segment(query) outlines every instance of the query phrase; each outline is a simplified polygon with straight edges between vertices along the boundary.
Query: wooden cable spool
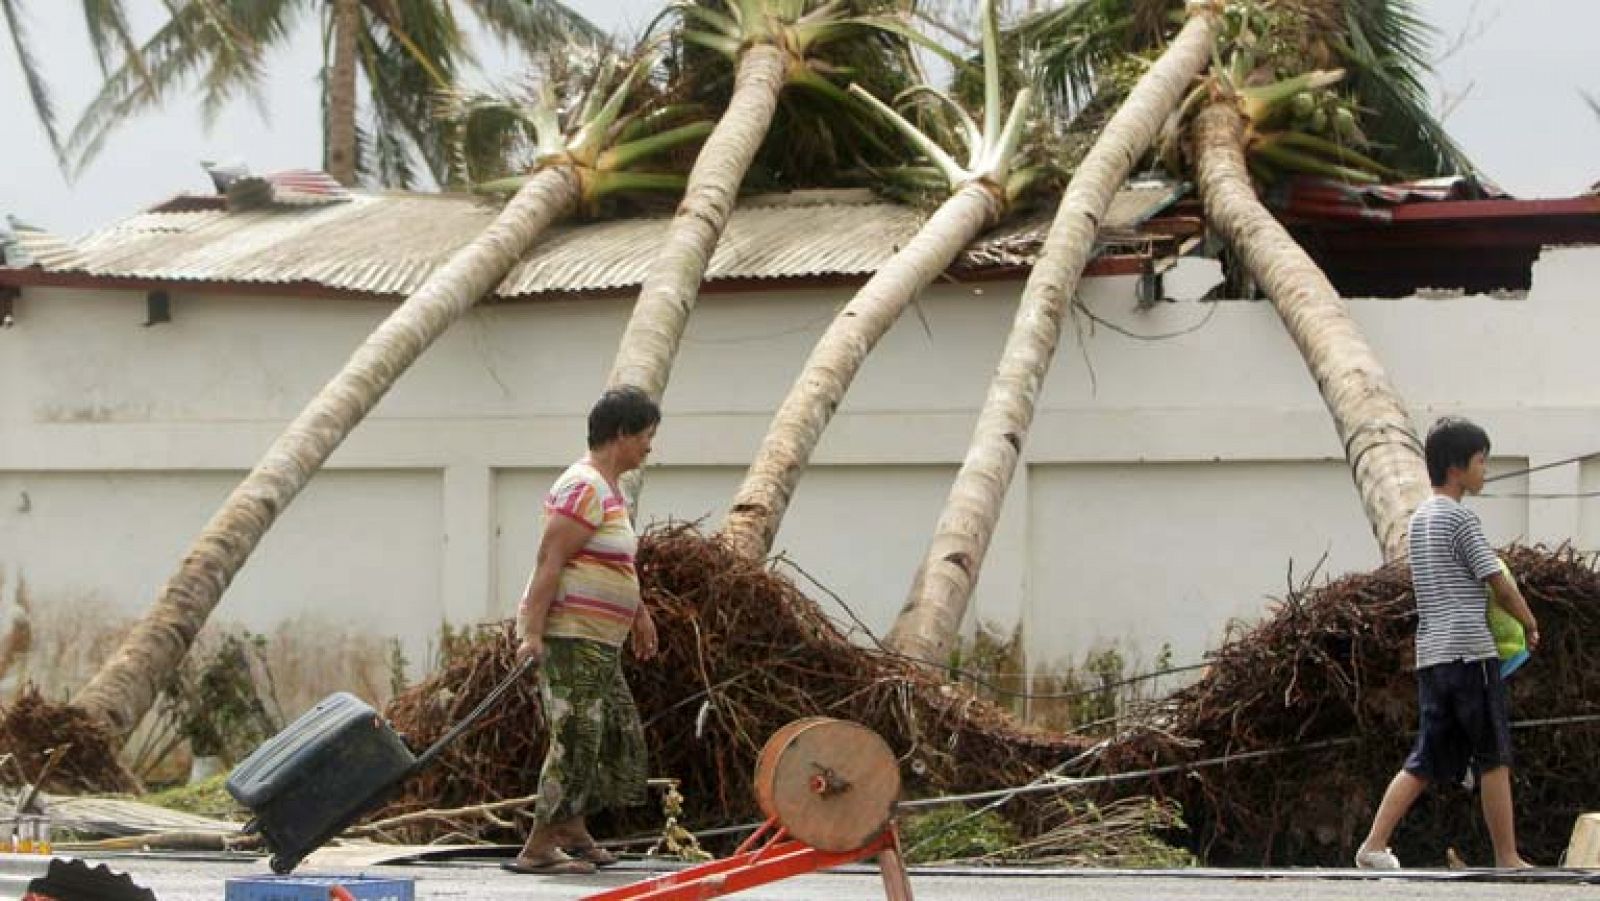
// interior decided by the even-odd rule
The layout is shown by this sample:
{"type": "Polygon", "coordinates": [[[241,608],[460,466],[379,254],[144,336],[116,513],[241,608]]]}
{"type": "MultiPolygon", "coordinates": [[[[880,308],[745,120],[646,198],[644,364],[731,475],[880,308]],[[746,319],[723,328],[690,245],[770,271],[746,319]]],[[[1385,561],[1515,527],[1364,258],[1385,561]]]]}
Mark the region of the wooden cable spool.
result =
{"type": "Polygon", "coordinates": [[[824,717],[811,717],[789,723],[777,731],[761,750],[755,774],[755,788],[760,808],[798,840],[820,851],[844,852],[864,847],[888,828],[901,787],[898,763],[887,743],[873,731],[857,723],[824,717]]]}

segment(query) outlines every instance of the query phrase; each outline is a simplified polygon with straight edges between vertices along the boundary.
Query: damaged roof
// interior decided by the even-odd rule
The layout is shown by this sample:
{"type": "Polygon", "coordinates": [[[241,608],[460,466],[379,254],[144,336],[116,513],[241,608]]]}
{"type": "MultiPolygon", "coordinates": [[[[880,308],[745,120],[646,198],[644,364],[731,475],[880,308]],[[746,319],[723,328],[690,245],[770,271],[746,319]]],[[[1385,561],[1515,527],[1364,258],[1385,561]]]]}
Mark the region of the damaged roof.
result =
{"type": "MultiPolygon", "coordinates": [[[[33,265],[1,275],[0,280],[15,283],[202,284],[209,286],[293,286],[318,292],[405,296],[490,223],[500,207],[468,194],[355,193],[318,202],[231,204],[222,196],[183,196],[72,242],[37,230],[17,233],[17,243],[33,265]]],[[[709,263],[706,282],[807,281],[866,276],[879,269],[927,218],[922,210],[880,199],[865,190],[799,192],[742,199],[709,263]]],[[[639,286],[671,220],[658,217],[569,223],[549,229],[492,294],[502,300],[552,295],[612,293],[639,286]]],[[[1182,184],[1157,181],[1130,184],[1116,195],[1102,232],[1102,252],[1135,256],[1135,266],[1101,266],[1099,271],[1144,271],[1154,247],[1172,248],[1171,234],[1142,234],[1139,227],[1185,193],[1182,184]]],[[[969,247],[951,270],[970,276],[1015,272],[1032,264],[1050,224],[1046,215],[1004,224],[969,247]]]]}

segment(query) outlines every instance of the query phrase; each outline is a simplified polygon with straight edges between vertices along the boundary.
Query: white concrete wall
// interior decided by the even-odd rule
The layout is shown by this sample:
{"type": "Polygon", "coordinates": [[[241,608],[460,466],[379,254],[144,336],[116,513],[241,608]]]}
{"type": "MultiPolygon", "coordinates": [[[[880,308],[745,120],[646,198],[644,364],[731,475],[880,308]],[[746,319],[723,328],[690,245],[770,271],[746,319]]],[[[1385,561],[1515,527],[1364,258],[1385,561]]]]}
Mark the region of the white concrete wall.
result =
{"type": "MultiPolygon", "coordinates": [[[[1249,618],[1321,559],[1331,574],[1374,565],[1379,559],[1312,381],[1267,303],[1169,303],[1138,311],[1131,280],[1095,280],[1084,293],[1095,314],[1145,335],[1200,328],[1163,341],[1136,341],[1081,318],[1066,333],[980,588],[974,615],[1004,626],[1023,621],[1036,664],[1115,642],[1137,660],[1170,643],[1176,663],[1196,658],[1234,616],[1249,618]]],[[[370,301],[174,295],[172,323],[145,328],[142,294],[42,288],[23,292],[12,329],[0,331],[0,571],[0,595],[21,572],[34,598],[96,597],[130,615],[146,605],[227,490],[391,305],[370,301]]],[[[221,615],[263,629],[276,620],[311,613],[351,629],[401,636],[418,662],[440,621],[469,622],[508,613],[531,565],[543,488],[582,448],[584,414],[602,383],[629,306],[623,299],[484,307],[456,327],[403,379],[279,523],[226,597],[221,615]]],[[[967,441],[1021,286],[1007,285],[937,287],[889,334],[863,370],[803,482],[778,544],[879,631],[892,621],[967,441]]],[[[1600,360],[1591,348],[1600,328],[1600,248],[1548,250],[1526,299],[1358,300],[1351,306],[1423,426],[1442,413],[1470,414],[1491,430],[1500,472],[1600,449],[1600,360]]],[[[704,296],[683,344],[645,497],[644,517],[718,520],[778,401],[844,295],[843,290],[704,296]]],[[[1600,548],[1600,499],[1505,497],[1477,501],[1494,540],[1530,539],[1600,548]]],[[[1600,490],[1600,463],[1574,464],[1494,485],[1498,494],[1545,495],[1600,490]]]]}

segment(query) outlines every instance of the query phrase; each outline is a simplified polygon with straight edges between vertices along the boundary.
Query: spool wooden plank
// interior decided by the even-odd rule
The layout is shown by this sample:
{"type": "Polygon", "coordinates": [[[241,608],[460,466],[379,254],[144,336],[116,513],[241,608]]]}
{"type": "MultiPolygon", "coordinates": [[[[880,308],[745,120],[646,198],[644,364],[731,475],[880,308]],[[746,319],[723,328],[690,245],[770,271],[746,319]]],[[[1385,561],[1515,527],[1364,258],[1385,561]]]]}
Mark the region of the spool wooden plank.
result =
{"type": "Polygon", "coordinates": [[[773,735],[759,756],[755,782],[758,801],[766,815],[775,819],[795,838],[818,850],[842,852],[864,847],[888,827],[901,786],[898,763],[886,742],[872,730],[852,722],[827,718],[810,718],[790,723],[773,735]]]}

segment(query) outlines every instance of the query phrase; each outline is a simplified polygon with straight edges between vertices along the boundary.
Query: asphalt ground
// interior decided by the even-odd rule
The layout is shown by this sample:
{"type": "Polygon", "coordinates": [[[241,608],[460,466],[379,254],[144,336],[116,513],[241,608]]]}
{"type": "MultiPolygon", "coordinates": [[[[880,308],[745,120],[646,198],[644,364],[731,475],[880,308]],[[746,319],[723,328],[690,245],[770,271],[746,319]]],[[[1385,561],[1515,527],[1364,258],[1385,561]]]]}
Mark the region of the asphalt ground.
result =
{"type": "MultiPolygon", "coordinates": [[[[1600,898],[1600,884],[1573,884],[1578,879],[1600,879],[1600,872],[1582,874],[1547,870],[1521,879],[1486,871],[1408,871],[1391,878],[1370,878],[1356,870],[1302,870],[1250,871],[988,870],[958,872],[932,869],[912,871],[911,884],[917,901],[1039,901],[1044,898],[1070,898],[1085,901],[1255,901],[1259,899],[1304,899],[1308,901],[1372,901],[1394,899],[1449,899],[1453,901],[1484,899],[1535,899],[1600,898]]],[[[583,877],[526,876],[503,872],[495,863],[472,861],[441,865],[372,867],[363,872],[371,878],[414,880],[417,901],[525,899],[580,899],[592,893],[642,880],[663,871],[638,862],[583,877]]],[[[227,881],[267,874],[261,860],[232,862],[145,855],[93,858],[152,890],[159,901],[223,901],[227,881]]],[[[881,881],[872,868],[856,868],[792,878],[735,895],[748,901],[811,901],[866,901],[885,897],[881,881]]],[[[329,875],[328,871],[307,869],[296,875],[329,875]]]]}

